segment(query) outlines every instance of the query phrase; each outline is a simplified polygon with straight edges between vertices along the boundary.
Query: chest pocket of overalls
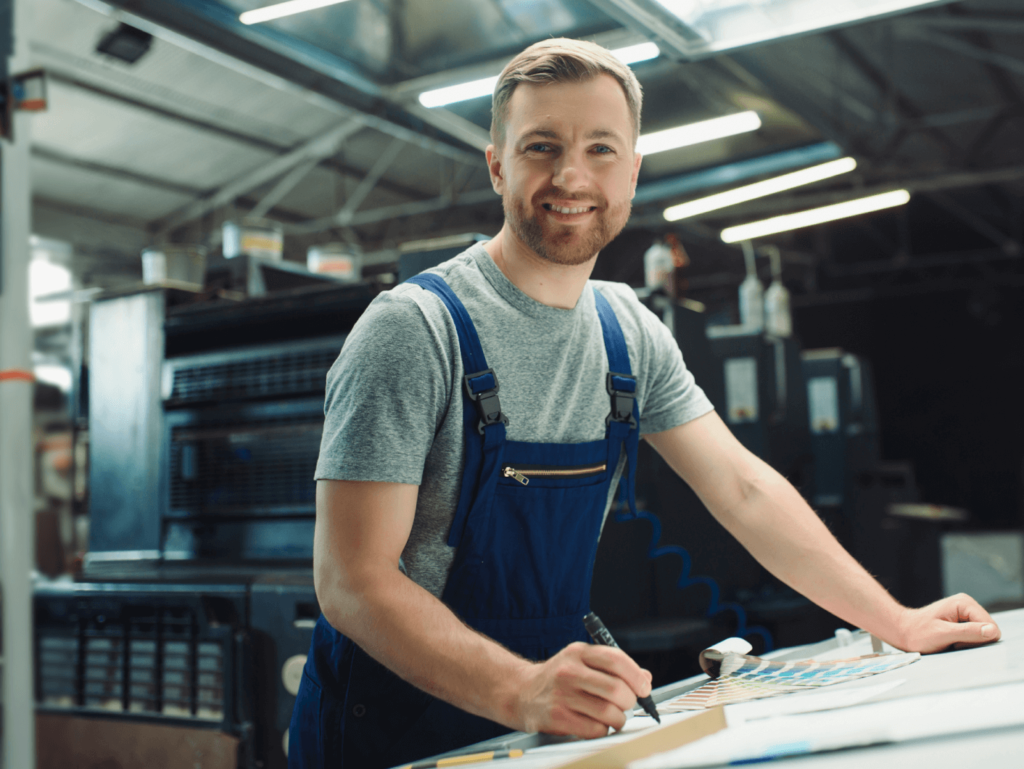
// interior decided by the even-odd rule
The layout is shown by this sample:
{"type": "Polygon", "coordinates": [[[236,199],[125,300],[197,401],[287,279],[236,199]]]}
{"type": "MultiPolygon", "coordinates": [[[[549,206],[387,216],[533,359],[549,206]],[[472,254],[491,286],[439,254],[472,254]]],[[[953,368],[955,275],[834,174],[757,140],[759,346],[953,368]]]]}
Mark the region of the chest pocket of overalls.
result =
{"type": "Polygon", "coordinates": [[[590,581],[603,515],[615,466],[609,464],[607,441],[562,445],[507,442],[505,447],[504,457],[488,517],[488,532],[476,531],[492,546],[476,583],[479,591],[491,594],[474,602],[488,616],[509,616],[522,619],[574,615],[588,608],[590,581]],[[496,592],[504,590],[505,600],[499,602],[496,592]],[[502,586],[514,583],[514,591],[502,586]]]}

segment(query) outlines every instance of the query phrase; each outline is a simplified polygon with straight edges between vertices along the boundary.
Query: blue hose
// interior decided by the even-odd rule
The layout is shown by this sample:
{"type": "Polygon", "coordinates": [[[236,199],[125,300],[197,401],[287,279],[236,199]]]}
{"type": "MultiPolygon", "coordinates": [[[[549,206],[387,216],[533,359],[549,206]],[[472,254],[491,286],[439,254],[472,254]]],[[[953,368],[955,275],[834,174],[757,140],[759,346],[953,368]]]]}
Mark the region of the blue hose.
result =
{"type": "MultiPolygon", "coordinates": [[[[682,570],[675,586],[681,590],[695,584],[705,585],[711,594],[705,617],[710,618],[724,612],[733,612],[737,620],[736,636],[747,638],[754,635],[760,636],[764,643],[764,652],[771,651],[774,647],[772,636],[766,628],[759,626],[748,626],[746,613],[742,606],[734,602],[720,602],[720,588],[714,578],[703,576],[691,576],[691,559],[687,549],[677,545],[669,545],[659,546],[662,530],[661,522],[657,515],[645,510],[639,510],[635,518],[647,520],[652,526],[652,536],[648,551],[648,557],[652,560],[671,554],[678,555],[682,561],[682,570]]],[[[628,511],[616,513],[616,520],[622,522],[635,519],[628,511]]]]}

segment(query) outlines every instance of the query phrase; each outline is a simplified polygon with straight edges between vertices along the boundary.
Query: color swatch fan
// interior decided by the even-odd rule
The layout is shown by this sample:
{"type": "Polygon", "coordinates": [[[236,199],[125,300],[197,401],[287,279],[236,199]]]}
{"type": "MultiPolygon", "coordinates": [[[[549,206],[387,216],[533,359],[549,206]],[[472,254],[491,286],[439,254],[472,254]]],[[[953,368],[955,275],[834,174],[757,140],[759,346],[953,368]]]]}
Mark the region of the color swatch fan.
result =
{"type": "Polygon", "coordinates": [[[674,712],[696,710],[837,684],[889,671],[912,663],[921,657],[916,653],[875,654],[846,660],[777,662],[747,655],[751,648],[744,639],[730,638],[702,652],[700,658],[701,666],[712,679],[700,687],[672,700],[658,704],[661,712],[674,712]]]}

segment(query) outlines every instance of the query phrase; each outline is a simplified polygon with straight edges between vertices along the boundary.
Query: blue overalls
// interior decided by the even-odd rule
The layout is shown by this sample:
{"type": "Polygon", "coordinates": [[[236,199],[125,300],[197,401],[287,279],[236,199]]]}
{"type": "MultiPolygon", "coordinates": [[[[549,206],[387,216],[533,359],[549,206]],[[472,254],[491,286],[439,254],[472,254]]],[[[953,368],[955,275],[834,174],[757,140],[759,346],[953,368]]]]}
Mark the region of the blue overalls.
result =
{"type": "MultiPolygon", "coordinates": [[[[505,440],[507,419],[500,410],[497,376],[487,365],[475,328],[462,303],[439,275],[420,274],[409,280],[441,297],[456,325],[464,369],[463,388],[466,458],[459,500],[447,543],[457,550],[441,600],[465,623],[528,659],[547,660],[571,642],[587,640],[582,618],[589,610],[591,579],[609,488],[623,447],[629,459],[622,490],[635,516],[633,486],[639,437],[636,386],[621,328],[608,301],[594,288],[609,366],[605,379],[611,405],[604,440],[570,444],[529,443],[505,440]]],[[[386,669],[331,626],[321,614],[316,627],[290,724],[290,769],[368,769],[394,766],[507,733],[509,728],[458,709],[412,686],[386,669]]]]}

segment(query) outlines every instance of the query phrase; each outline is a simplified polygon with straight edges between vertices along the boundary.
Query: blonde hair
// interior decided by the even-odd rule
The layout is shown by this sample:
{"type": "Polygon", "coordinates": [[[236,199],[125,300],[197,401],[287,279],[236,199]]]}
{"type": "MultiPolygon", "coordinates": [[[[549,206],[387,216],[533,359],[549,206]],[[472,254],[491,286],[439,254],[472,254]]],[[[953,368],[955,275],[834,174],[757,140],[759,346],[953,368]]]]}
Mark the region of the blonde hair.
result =
{"type": "Polygon", "coordinates": [[[509,100],[520,83],[542,84],[555,83],[583,83],[604,74],[614,77],[622,88],[630,111],[635,140],[640,134],[642,98],[641,86],[631,69],[608,50],[592,42],[565,38],[542,40],[527,48],[506,65],[495,86],[492,104],[491,141],[499,149],[504,143],[509,100]]]}

